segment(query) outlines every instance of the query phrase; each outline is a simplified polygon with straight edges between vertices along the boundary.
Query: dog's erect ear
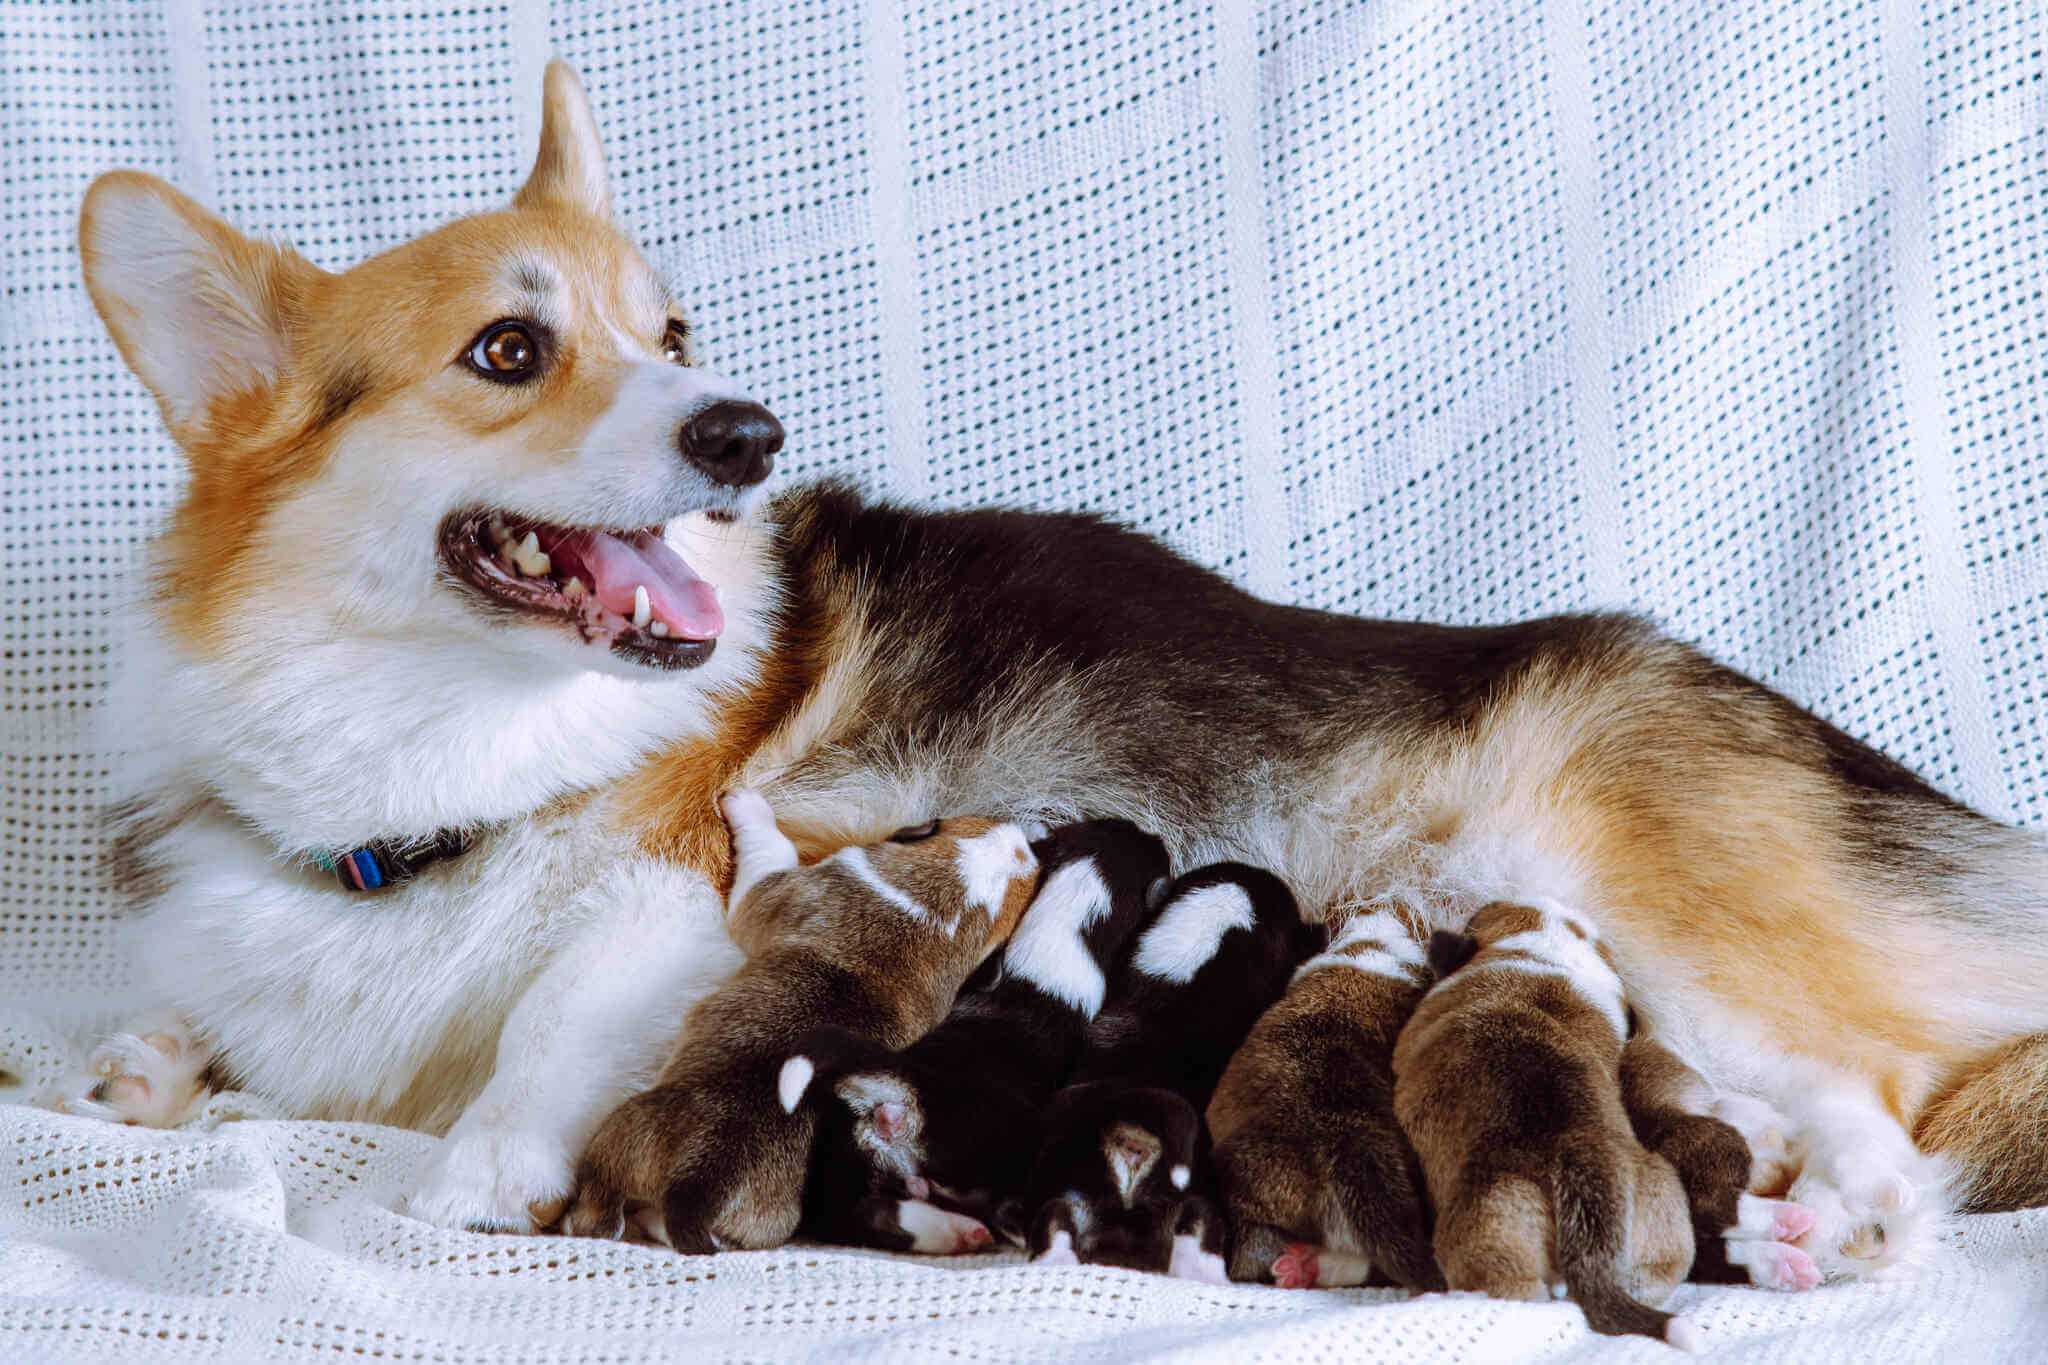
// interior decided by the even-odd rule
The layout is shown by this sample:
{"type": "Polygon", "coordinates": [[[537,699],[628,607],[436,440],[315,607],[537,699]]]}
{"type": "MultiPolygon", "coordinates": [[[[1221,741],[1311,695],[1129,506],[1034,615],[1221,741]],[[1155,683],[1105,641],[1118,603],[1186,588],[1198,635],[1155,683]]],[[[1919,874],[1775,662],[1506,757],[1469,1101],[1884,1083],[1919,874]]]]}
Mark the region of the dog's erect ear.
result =
{"type": "Polygon", "coordinates": [[[557,59],[548,65],[544,81],[543,118],[537,157],[528,180],[515,197],[516,206],[532,209],[549,203],[566,206],[600,218],[610,218],[610,200],[603,151],[595,118],[576,72],[565,63],[557,59]]]}
{"type": "Polygon", "coordinates": [[[137,171],[117,171],[101,176],[87,191],[80,215],[80,251],[86,287],[126,363],[155,395],[173,435],[187,444],[226,414],[214,410],[218,399],[261,395],[279,380],[288,358],[288,322],[317,268],[290,250],[248,238],[163,181],[137,171]]]}
{"type": "Polygon", "coordinates": [[[1475,956],[1480,946],[1478,939],[1468,934],[1445,930],[1437,930],[1432,934],[1428,947],[1428,958],[1431,968],[1439,978],[1447,977],[1461,968],[1475,956]]]}

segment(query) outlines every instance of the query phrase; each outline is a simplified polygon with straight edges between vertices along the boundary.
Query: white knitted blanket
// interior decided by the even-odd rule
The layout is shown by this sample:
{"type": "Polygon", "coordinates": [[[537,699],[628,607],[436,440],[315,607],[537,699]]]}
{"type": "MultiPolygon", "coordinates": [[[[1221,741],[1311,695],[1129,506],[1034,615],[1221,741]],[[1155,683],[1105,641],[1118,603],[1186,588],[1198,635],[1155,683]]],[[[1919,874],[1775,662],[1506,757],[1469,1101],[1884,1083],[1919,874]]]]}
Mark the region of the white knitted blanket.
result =
{"type": "MultiPolygon", "coordinates": [[[[912,497],[1099,507],[1151,530],[1266,595],[1343,609],[1474,622],[1591,604],[1637,604],[1995,815],[2048,821],[2048,400],[2047,99],[2040,0],[1297,0],[1268,4],[1145,0],[409,0],[404,6],[249,0],[0,0],[0,553],[11,591],[0,647],[0,1069],[31,1082],[75,1046],[74,1023],[118,1006],[126,979],[93,856],[109,746],[92,721],[115,657],[104,605],[129,590],[135,548],[176,497],[175,454],[85,302],[72,249],[76,204],[92,173],[125,164],[167,175],[241,224],[337,266],[509,194],[531,156],[541,64],[557,51],[580,66],[605,127],[621,214],[669,276],[714,361],[766,398],[790,430],[792,472],[850,471],[912,497]]],[[[246,1119],[161,1135],[0,1107],[0,1358],[696,1359],[786,1357],[1465,1359],[1661,1358],[1662,1345],[1592,1340],[1571,1306],[1190,1286],[1108,1270],[1035,1271],[992,1256],[963,1266],[803,1249],[695,1261],[645,1249],[437,1232],[388,1211],[431,1141],[391,1130],[246,1119]]],[[[1967,1220],[1917,1281],[1781,1298],[1750,1290],[1683,1290],[1710,1348],[1744,1360],[2048,1357],[2048,1213],[1967,1220]]]]}

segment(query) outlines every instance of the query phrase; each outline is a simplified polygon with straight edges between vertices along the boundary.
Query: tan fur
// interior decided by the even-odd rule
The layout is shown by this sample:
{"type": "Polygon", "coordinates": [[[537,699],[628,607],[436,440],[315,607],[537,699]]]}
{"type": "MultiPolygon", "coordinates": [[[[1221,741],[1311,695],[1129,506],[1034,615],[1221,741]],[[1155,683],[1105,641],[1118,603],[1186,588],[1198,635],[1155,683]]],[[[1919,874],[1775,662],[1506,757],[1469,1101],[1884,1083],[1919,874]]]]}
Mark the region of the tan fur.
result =
{"type": "Polygon", "coordinates": [[[1967,1174],[1958,1195],[1962,1211],[1987,1212],[2032,1207],[2048,1203],[2048,1129],[2040,1120],[2048,1108],[2048,1034],[2027,1037],[1990,1051],[1966,1064],[1952,1088],[1927,1108],[1913,1134],[1921,1149],[1950,1157],[1967,1174]]]}
{"type": "MultiPolygon", "coordinates": [[[[1701,696],[1693,656],[1664,641],[1623,652],[1539,661],[1489,705],[1471,731],[1422,747],[1359,754],[1340,769],[1370,774],[1369,785],[1340,780],[1323,798],[1333,831],[1370,849],[1385,829],[1412,830],[1415,841],[1355,868],[1361,881],[1336,880],[1319,890],[1334,905],[1412,877],[1437,880],[1436,851],[1467,832],[1478,817],[1521,833],[1596,912],[1602,936],[1630,981],[1655,985],[1658,1004],[1707,1005],[1760,1043],[1863,1077],[1901,1121],[1910,1124],[1941,1076],[1965,1060],[1968,1042],[1991,1029],[1991,1020],[1956,1018],[1948,1002],[1976,997],[1964,984],[1990,968],[1989,955],[1937,950],[1909,918],[1871,913],[1896,894],[1829,852],[1853,846],[1814,744],[1770,706],[1701,696]]],[[[1300,850],[1316,866],[1336,872],[1347,865],[1338,846],[1300,850]]],[[[1305,821],[1292,840],[1314,832],[1305,821]]]]}
{"type": "Polygon", "coordinates": [[[957,868],[961,845],[996,828],[993,820],[957,819],[942,821],[936,835],[908,844],[883,843],[864,850],[875,874],[925,907],[933,918],[917,919],[886,903],[832,862],[769,873],[729,912],[729,924],[750,958],[727,982],[690,1010],[681,1040],[655,1086],[611,1112],[586,1150],[577,1172],[578,1195],[567,1226],[576,1233],[615,1233],[634,1204],[661,1207],[667,1235],[680,1250],[776,1246],[795,1231],[813,1121],[807,1105],[788,1112],[777,1100],[776,1069],[812,1027],[829,1024],[862,1033],[895,1050],[908,1045],[942,1019],[962,981],[1009,937],[1035,888],[1036,864],[1024,857],[993,916],[969,907],[957,868]]]}
{"type": "MultiPolygon", "coordinates": [[[[1492,944],[1541,927],[1552,917],[1528,907],[1502,904],[1482,908],[1469,925],[1479,952],[1429,992],[1404,1029],[1394,1048],[1395,1111],[1419,1158],[1437,1214],[1434,1249],[1450,1288],[1510,1298],[1536,1298],[1567,1277],[1588,1233],[1571,1212],[1583,1201],[1626,1229],[1618,1263],[1603,1263],[1624,1295],[1660,1301],[1684,1277],[1692,1261],[1692,1231],[1684,1192],[1674,1168],[1637,1143],[1622,1104],[1618,1075],[1624,1040],[1604,1011],[1579,993],[1562,971],[1542,975],[1490,966],[1503,960],[1492,944]],[[1589,1170],[1603,1172],[1599,1184],[1574,1189],[1589,1170]]],[[[1596,1330],[1651,1330],[1642,1325],[1617,1327],[1599,1300],[1580,1296],[1596,1330]]]]}
{"type": "Polygon", "coordinates": [[[1396,975],[1345,965],[1343,960],[1384,962],[1382,940],[1364,938],[1338,944],[1303,967],[1281,1000],[1267,1010],[1227,1065],[1206,1111],[1217,1177],[1234,1236],[1230,1273],[1241,1280],[1269,1280],[1277,1254],[1296,1242],[1369,1258],[1374,1267],[1417,1289],[1441,1286],[1430,1256],[1429,1218],[1413,1156],[1392,1114],[1391,1053],[1401,1029],[1424,994],[1429,978],[1412,919],[1396,916],[1414,962],[1396,975]]]}

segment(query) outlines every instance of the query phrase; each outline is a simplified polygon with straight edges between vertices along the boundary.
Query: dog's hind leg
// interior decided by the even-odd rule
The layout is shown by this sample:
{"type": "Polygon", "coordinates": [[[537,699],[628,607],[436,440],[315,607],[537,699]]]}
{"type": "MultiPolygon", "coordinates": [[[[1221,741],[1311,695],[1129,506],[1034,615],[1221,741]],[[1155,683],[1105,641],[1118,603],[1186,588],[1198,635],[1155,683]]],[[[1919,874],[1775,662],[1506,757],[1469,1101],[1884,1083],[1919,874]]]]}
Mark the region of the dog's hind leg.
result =
{"type": "Polygon", "coordinates": [[[1925,1110],[1913,1135],[1920,1149],[1946,1158],[1954,1176],[1954,1190],[1959,1211],[1972,1213],[2004,1211],[2048,1204],[2048,1034],[2036,1034],[2012,1041],[1965,1068],[1962,1082],[1925,1110]]]}

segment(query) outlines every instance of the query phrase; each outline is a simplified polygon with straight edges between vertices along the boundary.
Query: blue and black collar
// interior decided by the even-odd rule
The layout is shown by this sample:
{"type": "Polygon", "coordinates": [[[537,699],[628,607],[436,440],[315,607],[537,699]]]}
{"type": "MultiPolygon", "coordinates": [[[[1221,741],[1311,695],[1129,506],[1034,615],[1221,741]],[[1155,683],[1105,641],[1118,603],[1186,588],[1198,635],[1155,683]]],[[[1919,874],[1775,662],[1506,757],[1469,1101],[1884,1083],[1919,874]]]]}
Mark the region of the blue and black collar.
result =
{"type": "Polygon", "coordinates": [[[476,836],[464,830],[442,830],[423,840],[396,841],[378,840],[352,850],[311,854],[312,863],[335,876],[345,890],[364,892],[407,881],[429,864],[460,855],[470,848],[476,836]]]}

